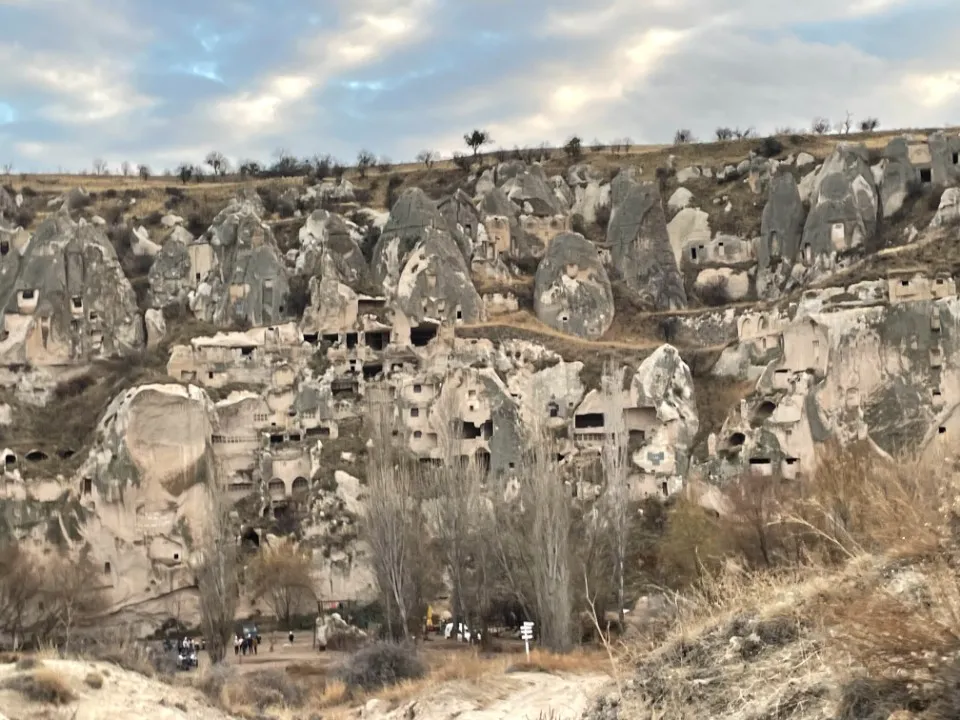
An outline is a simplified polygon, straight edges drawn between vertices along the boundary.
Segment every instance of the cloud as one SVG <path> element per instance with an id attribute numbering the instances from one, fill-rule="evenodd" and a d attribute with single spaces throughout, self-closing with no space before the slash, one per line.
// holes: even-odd
<path id="1" fill-rule="evenodd" d="M 156 171 L 219 149 L 230 157 L 267 160 L 278 146 L 302 156 L 328 152 L 349 161 L 361 146 L 397 159 L 412 158 L 420 149 L 461 150 L 463 133 L 476 127 L 489 129 L 499 147 L 562 142 L 575 133 L 587 141 L 629 137 L 636 142 L 668 142 L 677 128 L 688 127 L 704 139 L 719 125 L 752 126 L 761 132 L 784 126 L 807 127 L 814 116 L 878 116 L 884 126 L 927 126 L 960 122 L 960 52 L 951 35 L 960 22 L 960 5 L 953 0 L 659 0 L 535 0 L 391 0 L 215 0 L 157 3 L 134 0 L 0 0 L 0 163 L 12 162 L 21 171 L 90 166 L 93 157 L 149 163 Z"/>

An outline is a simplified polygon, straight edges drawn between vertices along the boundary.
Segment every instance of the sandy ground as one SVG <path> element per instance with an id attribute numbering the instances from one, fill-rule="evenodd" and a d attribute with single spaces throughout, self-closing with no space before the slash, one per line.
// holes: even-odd
<path id="1" fill-rule="evenodd" d="M 50 671 L 62 680 L 76 696 L 76 701 L 60 707 L 28 700 L 15 690 L 0 690 L 0 713 L 12 720 L 184 720 L 231 720 L 229 716 L 210 706 L 209 702 L 198 692 L 189 688 L 169 686 L 135 673 L 123 670 L 112 664 L 67 660 L 45 660 L 41 662 L 43 671 Z M 13 663 L 0 665 L 0 686 L 15 676 L 32 674 L 38 670 L 19 671 Z M 94 672 L 102 678 L 102 686 L 96 689 L 88 685 L 85 679 Z"/>
<path id="2" fill-rule="evenodd" d="M 388 711 L 382 710 L 380 701 L 373 700 L 363 710 L 364 720 L 398 720 L 415 717 L 419 720 L 447 720 L 455 716 L 459 720 L 538 720 L 545 717 L 554 720 L 579 720 L 585 711 L 592 706 L 594 696 L 610 681 L 607 675 L 562 675 L 522 672 L 494 678 L 478 684 L 453 682 L 442 686 L 433 692 Z"/>

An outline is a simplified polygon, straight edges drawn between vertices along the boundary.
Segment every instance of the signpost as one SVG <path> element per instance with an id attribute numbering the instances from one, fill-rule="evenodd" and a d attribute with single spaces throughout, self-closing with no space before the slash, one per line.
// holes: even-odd
<path id="1" fill-rule="evenodd" d="M 529 662 L 530 650 L 530 642 L 533 638 L 533 633 L 534 623 L 531 621 L 527 621 L 521 624 L 521 637 L 524 641 L 527 660 Z"/>

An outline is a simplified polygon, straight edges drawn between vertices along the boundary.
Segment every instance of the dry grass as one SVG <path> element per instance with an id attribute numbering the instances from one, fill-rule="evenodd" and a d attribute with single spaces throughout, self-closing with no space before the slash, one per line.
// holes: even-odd
<path id="1" fill-rule="evenodd" d="M 657 711 L 659 717 L 884 719 L 903 708 L 927 713 L 921 717 L 940 720 L 960 714 L 960 586 L 955 569 L 960 547 L 954 524 L 958 482 L 948 471 L 908 462 L 886 462 L 856 444 L 844 450 L 832 445 L 824 449 L 819 471 L 801 485 L 761 478 L 745 479 L 730 494 L 731 512 L 719 519 L 701 511 L 695 501 L 681 501 L 670 511 L 661 553 L 670 575 L 690 574 L 688 587 L 668 595 L 673 601 L 673 621 L 667 626 L 637 630 L 623 650 L 628 663 L 634 666 L 637 690 L 626 700 L 641 712 Z"/>
<path id="2" fill-rule="evenodd" d="M 205 670 L 197 681 L 199 687 L 227 712 L 242 717 L 255 717 L 269 709 L 271 713 L 286 712 L 285 717 L 307 717 L 322 710 L 325 717 L 346 717 L 356 713 L 353 709 L 375 698 L 390 707 L 433 692 L 445 686 L 463 684 L 473 687 L 482 687 L 501 680 L 509 673 L 525 671 L 564 674 L 609 673 L 609 659 L 600 651 L 581 650 L 563 656 L 533 649 L 528 662 L 517 654 L 487 655 L 471 650 L 421 654 L 429 663 L 424 677 L 402 681 L 385 688 L 366 690 L 350 686 L 335 676 L 335 668 L 328 673 L 318 666 L 312 666 L 309 673 L 288 667 L 287 671 L 268 671 L 254 676 L 234 674 L 229 667 Z"/>
<path id="3" fill-rule="evenodd" d="M 4 682 L 3 687 L 20 693 L 23 697 L 32 702 L 56 705 L 66 705 L 76 700 L 76 695 L 71 688 L 67 680 L 53 670 L 42 668 L 28 674 L 13 676 Z"/>

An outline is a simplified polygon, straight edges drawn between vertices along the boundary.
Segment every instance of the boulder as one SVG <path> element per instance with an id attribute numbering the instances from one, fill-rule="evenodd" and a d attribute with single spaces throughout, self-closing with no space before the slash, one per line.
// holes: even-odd
<path id="1" fill-rule="evenodd" d="M 687 207 L 693 199 L 693 194 L 690 190 L 680 187 L 672 194 L 667 203 L 669 210 L 678 211 Z"/>
<path id="2" fill-rule="evenodd" d="M 539 320 L 556 329 L 588 339 L 597 339 L 605 333 L 613 321 L 615 308 L 610 281 L 597 253 L 596 246 L 577 233 L 565 233 L 554 238 L 539 265 L 535 276 L 534 297 L 535 311 Z"/>
<path id="3" fill-rule="evenodd" d="M 500 188 L 511 201 L 522 207 L 529 205 L 528 213 L 540 217 L 548 217 L 563 213 L 564 209 L 546 179 L 540 166 L 534 165 L 506 181 Z"/>
<path id="4" fill-rule="evenodd" d="M 607 230 L 607 241 L 611 248 L 612 259 L 627 285 L 639 294 L 643 302 L 656 309 L 665 310 L 685 307 L 687 302 L 684 286 L 671 245 L 658 187 L 653 183 L 636 183 L 624 178 L 619 184 L 620 190 L 614 190 L 614 198 L 619 194 L 621 198 L 619 204 L 615 200 Z"/>
<path id="5" fill-rule="evenodd" d="M 938 209 L 931 221 L 930 228 L 937 228 L 954 225 L 960 223 L 960 189 L 954 187 L 945 189 L 941 196 Z"/>
<path id="6" fill-rule="evenodd" d="M 799 168 L 803 168 L 815 164 L 816 160 L 811 154 L 804 152 L 800 152 L 797 156 L 796 161 L 796 166 Z"/>
<path id="7" fill-rule="evenodd" d="M 147 347 L 151 349 L 156 348 L 162 341 L 166 334 L 166 328 L 165 319 L 161 310 L 151 308 L 146 310 L 144 315 L 147 341 Z"/>
<path id="8" fill-rule="evenodd" d="M 683 168 L 677 171 L 676 178 L 678 183 L 682 184 L 698 178 L 701 176 L 701 172 L 700 168 L 693 166 Z"/>
<path id="9" fill-rule="evenodd" d="M 319 649 L 326 650 L 329 645 L 334 644 L 336 650 L 350 650 L 354 646 L 365 641 L 367 636 L 365 632 L 348 624 L 337 612 L 332 614 L 319 616 L 316 621 L 316 642 Z"/>

